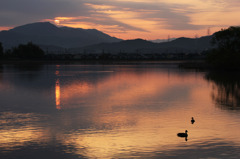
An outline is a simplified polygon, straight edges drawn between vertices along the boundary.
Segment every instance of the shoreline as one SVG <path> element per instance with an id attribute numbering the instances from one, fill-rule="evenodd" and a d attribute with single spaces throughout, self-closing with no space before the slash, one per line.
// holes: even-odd
<path id="1" fill-rule="evenodd" d="M 18 60 L 0 60 L 0 64 L 161 64 L 178 64 L 183 63 L 189 60 L 44 60 L 46 59 L 40 60 L 22 60 L 16 59 Z"/>
<path id="2" fill-rule="evenodd" d="M 48 60 L 44 59 L 40 60 L 16 59 L 12 59 L 6 60 L 0 60 L 0 65 L 5 64 L 10 64 L 37 65 L 44 65 L 42 64 L 57 65 L 61 64 L 68 65 L 74 64 L 89 65 L 139 65 L 145 65 L 143 64 L 154 65 L 160 64 L 163 65 L 176 65 L 178 68 L 183 69 L 193 69 L 197 70 L 214 71 L 240 71 L 240 67 L 233 68 L 229 67 L 230 68 L 224 67 L 215 67 L 208 64 L 203 60 Z"/>

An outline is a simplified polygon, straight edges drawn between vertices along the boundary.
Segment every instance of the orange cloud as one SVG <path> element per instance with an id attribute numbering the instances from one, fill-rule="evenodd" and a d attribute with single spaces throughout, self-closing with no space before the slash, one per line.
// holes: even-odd
<path id="1" fill-rule="evenodd" d="M 126 0 L 120 0 L 113 2 L 102 1 L 101 4 L 93 2 L 83 3 L 83 6 L 88 9 L 88 13 L 81 16 L 57 17 L 54 18 L 56 24 L 65 26 L 88 29 L 97 29 L 112 36 L 124 39 L 132 39 L 136 38 L 149 39 L 167 39 L 168 35 L 172 37 L 180 37 L 184 36 L 186 37 L 205 36 L 209 27 L 211 28 L 212 33 L 219 30 L 223 27 L 239 24 L 237 15 L 240 14 L 237 1 L 231 2 L 227 2 L 221 1 L 217 3 L 213 0 L 206 1 L 200 0 L 185 0 L 181 1 L 175 0 L 135 0 L 130 2 Z"/>
<path id="2" fill-rule="evenodd" d="M 13 27 L 1 27 L 0 25 L 0 31 L 4 30 L 8 30 L 12 28 Z"/>

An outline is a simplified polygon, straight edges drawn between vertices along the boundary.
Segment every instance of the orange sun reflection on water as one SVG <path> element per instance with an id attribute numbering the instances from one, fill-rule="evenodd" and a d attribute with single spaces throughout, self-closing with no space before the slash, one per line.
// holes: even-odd
<path id="1" fill-rule="evenodd" d="M 55 85 L 55 91 L 56 105 L 56 109 L 60 110 L 61 109 L 60 102 L 60 86 L 59 79 L 57 79 Z"/>

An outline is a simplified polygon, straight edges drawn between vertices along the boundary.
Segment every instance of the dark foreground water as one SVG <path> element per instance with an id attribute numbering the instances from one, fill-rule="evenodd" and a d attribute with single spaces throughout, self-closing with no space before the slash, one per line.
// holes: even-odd
<path id="1" fill-rule="evenodd" d="M 226 73 L 200 72 L 181 70 L 172 64 L 162 63 L 135 64 L 116 65 L 7 65 L 0 65 L 0 159 L 67 159 L 90 158 L 195 158 L 221 159 L 240 158 L 240 79 L 237 73 Z M 177 133 L 188 130 L 188 138 L 178 138 Z M 195 117 L 195 123 L 191 123 L 191 117 Z"/>

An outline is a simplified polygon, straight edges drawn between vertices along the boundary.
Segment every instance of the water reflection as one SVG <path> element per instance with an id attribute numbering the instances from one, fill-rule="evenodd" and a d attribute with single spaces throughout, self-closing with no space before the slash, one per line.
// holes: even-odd
<path id="1" fill-rule="evenodd" d="M 93 82 L 86 80 L 78 80 L 69 82 L 65 82 L 65 84 L 61 85 L 61 102 L 62 108 L 67 109 L 86 105 L 90 106 L 94 106 L 98 105 L 102 107 L 103 111 L 107 111 L 105 109 L 116 107 L 122 108 L 123 107 L 146 107 L 140 104 L 144 101 L 148 101 L 147 105 L 151 105 L 151 102 L 160 102 L 162 98 L 162 100 L 176 101 L 177 100 L 187 100 L 189 96 L 189 92 L 188 92 L 194 81 L 190 80 L 195 77 L 187 76 L 183 77 L 172 75 L 173 77 L 170 79 L 167 72 L 158 73 L 154 72 L 150 73 L 148 72 L 144 73 L 144 72 L 139 73 L 131 72 L 119 72 L 117 73 L 113 72 L 111 73 L 101 72 L 101 74 L 108 74 L 104 78 L 100 79 L 95 82 Z M 186 83 L 182 83 L 182 79 L 186 81 Z M 95 72 L 96 76 L 100 73 L 99 72 Z M 89 76 L 93 74 L 92 71 Z M 182 94 L 180 95 L 180 91 Z M 121 106 L 119 105 L 121 102 Z M 151 107 L 155 109 L 155 107 Z"/>
<path id="2" fill-rule="evenodd" d="M 212 87 L 212 98 L 215 102 L 217 106 L 223 109 L 239 110 L 240 108 L 240 76 L 238 72 L 210 72 L 206 75 L 206 79 L 211 82 L 212 82 L 213 86 Z"/>
<path id="3" fill-rule="evenodd" d="M 59 109 L 57 110 L 61 109 L 60 102 L 60 86 L 59 79 L 57 79 L 56 82 L 55 86 L 55 90 L 56 104 L 56 109 Z"/>
<path id="4" fill-rule="evenodd" d="M 43 142 L 44 136 L 45 135 L 42 129 L 42 131 L 41 132 L 37 125 L 32 124 L 33 122 L 37 122 L 38 121 L 42 118 L 44 118 L 45 117 L 33 114 L 28 113 L 28 114 L 19 113 L 7 112 L 2 112 L 4 113 L 0 113 L 0 123 L 1 127 L 0 136 L 0 149 L 3 151 L 11 150 L 20 148 L 20 146 L 25 146 L 29 144 L 29 142 Z"/>
<path id="5" fill-rule="evenodd" d="M 21 75 L 25 73 L 6 68 L 3 72 L 0 84 L 0 158 L 49 158 L 87 158 L 186 158 L 194 156 L 198 158 L 205 158 L 239 157 L 240 152 L 239 125 L 240 121 L 238 112 L 221 111 L 212 105 L 212 99 L 209 95 L 212 90 L 208 83 L 215 83 L 211 79 L 207 82 L 204 78 L 205 73 L 199 72 L 185 72 L 173 67 L 168 68 L 159 66 L 113 65 L 48 65 L 42 67 L 42 71 L 37 71 L 38 79 L 26 82 Z M 189 133 L 186 143 L 185 138 L 178 138 L 176 133 L 188 129 Z M 190 122 L 192 115 L 197 121 L 194 125 Z"/>

